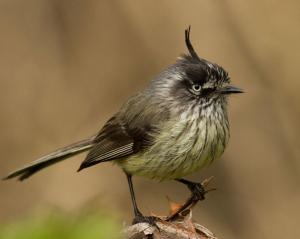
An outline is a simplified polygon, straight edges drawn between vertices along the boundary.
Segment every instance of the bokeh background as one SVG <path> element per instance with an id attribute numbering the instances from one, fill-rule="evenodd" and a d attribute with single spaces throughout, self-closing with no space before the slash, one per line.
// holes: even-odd
<path id="1" fill-rule="evenodd" d="M 246 1 L 230 0 L 163 0 L 159 1 L 111 0 L 0 0 L 0 9 L 0 175 L 4 176 L 10 171 L 52 150 L 94 134 L 128 97 L 144 87 L 148 80 L 174 61 L 179 54 L 186 52 L 184 41 L 184 30 L 188 25 L 192 25 L 192 40 L 199 55 L 221 65 L 228 70 L 234 84 L 246 90 L 246 94 L 232 97 L 230 102 L 231 141 L 223 157 L 210 167 L 189 178 L 199 181 L 210 175 L 215 175 L 214 185 L 219 189 L 208 195 L 206 200 L 198 205 L 194 211 L 194 219 L 211 229 L 219 238 L 300 238 L 300 164 L 299 160 L 300 76 L 300 26 L 299 1 L 259 0 Z M 23 183 L 11 181 L 0 182 L 0 225 L 8 230 L 5 225 L 19 225 L 22 221 L 39 220 L 39 214 L 43 217 L 56 211 L 68 218 L 79 217 L 84 224 L 86 214 L 103 213 L 103 217 L 112 220 L 121 225 L 123 221 L 130 222 L 132 217 L 130 200 L 125 178 L 120 169 L 108 163 L 75 173 L 85 155 L 81 155 L 45 170 Z M 155 183 L 141 178 L 134 178 L 138 202 L 143 212 L 164 215 L 169 211 L 166 196 L 181 203 L 189 193 L 184 187 L 174 182 Z"/>

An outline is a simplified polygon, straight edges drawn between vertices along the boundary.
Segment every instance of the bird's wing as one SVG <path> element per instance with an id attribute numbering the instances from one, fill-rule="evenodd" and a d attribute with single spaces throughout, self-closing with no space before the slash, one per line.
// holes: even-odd
<path id="1" fill-rule="evenodd" d="M 121 123 L 115 116 L 108 121 L 99 133 L 94 140 L 95 144 L 94 145 L 88 154 L 86 158 L 82 163 L 78 171 L 96 164 L 103 162 L 121 158 L 130 155 L 139 151 L 141 144 L 142 139 L 140 136 L 137 141 L 137 135 L 129 134 L 126 128 L 126 126 Z"/>

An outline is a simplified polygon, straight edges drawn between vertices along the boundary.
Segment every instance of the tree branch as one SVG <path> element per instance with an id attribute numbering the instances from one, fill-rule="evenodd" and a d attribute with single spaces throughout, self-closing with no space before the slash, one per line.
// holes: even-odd
<path id="1" fill-rule="evenodd" d="M 165 221 L 158 218 L 157 223 L 156 221 L 156 226 L 151 225 L 147 223 L 139 223 L 128 227 L 124 229 L 125 238 L 130 239 L 190 239 L 217 239 L 211 231 L 205 227 L 197 223 L 193 223 L 191 220 L 192 214 L 191 212 L 183 219 L 177 219 L 171 222 Z"/>

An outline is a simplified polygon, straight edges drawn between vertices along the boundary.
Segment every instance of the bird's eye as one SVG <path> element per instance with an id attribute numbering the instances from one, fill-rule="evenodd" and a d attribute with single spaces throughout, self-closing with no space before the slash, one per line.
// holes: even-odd
<path id="1" fill-rule="evenodd" d="M 192 84 L 192 90 L 195 92 L 200 92 L 201 88 L 202 87 L 198 84 L 194 84 L 193 86 Z"/>

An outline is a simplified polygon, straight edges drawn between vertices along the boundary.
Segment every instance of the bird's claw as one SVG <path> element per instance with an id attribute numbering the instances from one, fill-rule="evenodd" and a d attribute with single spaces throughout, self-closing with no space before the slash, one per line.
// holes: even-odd
<path id="1" fill-rule="evenodd" d="M 153 216 L 145 216 L 141 214 L 137 214 L 139 215 L 136 215 L 132 222 L 132 225 L 140 223 L 147 223 L 152 226 L 156 226 L 156 225 L 155 221 L 156 222 L 158 218 Z"/>
<path id="2" fill-rule="evenodd" d="M 191 182 L 191 181 L 184 180 L 180 181 L 185 184 L 189 189 L 191 191 L 191 195 L 183 205 L 175 212 L 167 218 L 168 221 L 172 220 L 176 218 L 182 214 L 186 214 L 184 212 L 189 210 L 196 205 L 198 201 L 201 201 L 205 199 L 205 195 L 209 192 L 216 190 L 216 188 L 214 188 L 206 189 L 207 185 L 210 183 L 213 178 L 214 177 L 211 177 L 204 180 L 200 183 Z"/>

